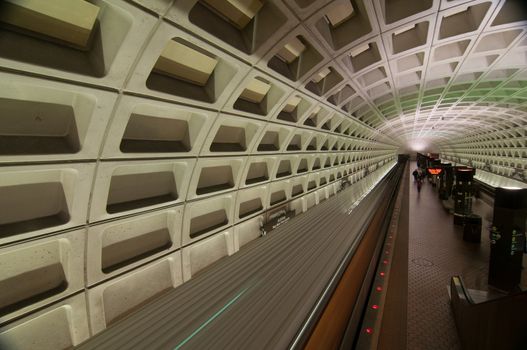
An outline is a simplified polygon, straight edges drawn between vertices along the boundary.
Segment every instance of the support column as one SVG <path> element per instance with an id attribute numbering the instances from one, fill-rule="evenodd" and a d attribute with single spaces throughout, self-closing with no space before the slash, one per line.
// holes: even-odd
<path id="1" fill-rule="evenodd" d="M 444 163 L 440 166 L 442 167 L 442 171 L 439 176 L 440 183 L 439 190 L 439 196 L 441 200 L 447 200 L 450 196 L 452 191 L 453 177 L 453 169 L 451 163 Z"/>
<path id="2" fill-rule="evenodd" d="M 508 291 L 514 290 L 520 282 L 521 277 L 522 261 L 525 243 L 525 235 L 527 215 L 527 189 L 517 189 L 497 188 L 495 193 L 493 222 L 491 230 L 491 247 L 489 269 L 488 284 L 497 288 Z"/>
<path id="3" fill-rule="evenodd" d="M 454 200 L 454 224 L 459 225 L 463 225 L 465 216 L 470 215 L 472 211 L 473 180 L 473 177 L 475 173 L 475 169 L 471 168 L 458 168 L 455 169 L 455 187 L 453 192 Z"/>

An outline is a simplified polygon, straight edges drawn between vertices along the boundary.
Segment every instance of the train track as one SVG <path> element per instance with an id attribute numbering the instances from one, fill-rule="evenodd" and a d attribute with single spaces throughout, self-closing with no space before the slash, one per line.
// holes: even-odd
<path id="1" fill-rule="evenodd" d="M 348 188 L 274 230 L 268 235 L 249 244 L 236 254 L 221 260 L 185 284 L 163 295 L 80 345 L 78 349 L 250 349 L 283 349 L 303 346 L 316 319 L 315 307 L 321 308 L 325 293 L 332 292 L 327 288 L 335 278 L 345 257 L 355 255 L 377 209 L 393 191 L 401 174 L 401 166 L 395 166 L 376 187 L 351 210 L 354 198 L 353 187 Z M 363 259 L 372 259 L 365 254 Z"/>

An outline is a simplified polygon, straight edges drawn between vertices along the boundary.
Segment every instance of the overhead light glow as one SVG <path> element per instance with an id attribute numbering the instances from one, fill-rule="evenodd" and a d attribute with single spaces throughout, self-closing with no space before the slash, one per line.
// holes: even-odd
<path id="1" fill-rule="evenodd" d="M 410 145 L 411 150 L 413 151 L 420 152 L 425 150 L 426 148 L 426 144 L 422 143 L 423 142 L 419 142 L 415 141 L 417 142 L 412 142 Z"/>

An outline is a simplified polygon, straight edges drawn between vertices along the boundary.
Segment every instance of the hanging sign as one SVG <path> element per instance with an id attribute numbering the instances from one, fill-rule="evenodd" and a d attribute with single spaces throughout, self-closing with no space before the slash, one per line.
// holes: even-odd
<path id="1" fill-rule="evenodd" d="M 439 175 L 442 171 L 444 169 L 440 168 L 427 168 L 428 173 L 431 175 Z"/>

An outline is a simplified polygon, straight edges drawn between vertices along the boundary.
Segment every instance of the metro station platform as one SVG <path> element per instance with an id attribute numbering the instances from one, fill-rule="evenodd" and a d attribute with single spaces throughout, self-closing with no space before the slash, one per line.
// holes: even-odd
<path id="1" fill-rule="evenodd" d="M 482 217 L 481 243 L 471 243 L 463 240 L 463 228 L 453 224 L 453 214 L 449 214 L 438 197 L 437 189 L 425 180 L 420 194 L 411 175 L 408 197 L 409 209 L 408 298 L 407 349 L 460 349 L 461 347 L 452 312 L 449 296 L 449 284 L 452 276 L 461 275 L 468 289 L 497 293 L 487 284 L 490 248 L 489 233 L 493 212 L 493 208 L 481 199 L 473 198 L 473 212 Z M 521 289 L 526 289 L 527 273 L 523 270 Z M 408 169 L 410 173 L 417 167 L 413 161 Z M 524 253 L 524 267 L 526 261 Z"/>

